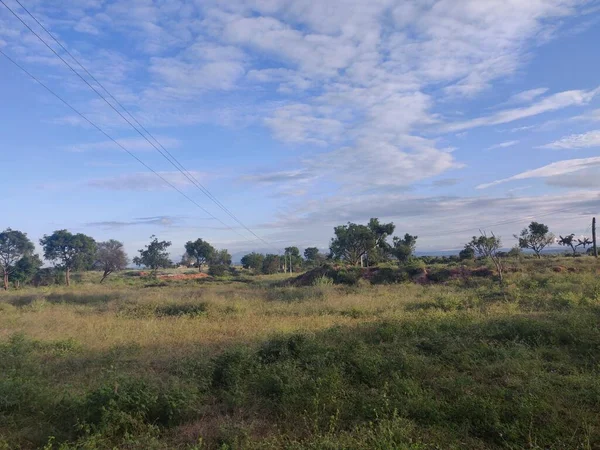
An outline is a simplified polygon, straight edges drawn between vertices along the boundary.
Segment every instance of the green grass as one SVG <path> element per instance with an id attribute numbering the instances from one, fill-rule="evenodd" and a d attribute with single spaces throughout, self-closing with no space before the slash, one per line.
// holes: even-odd
<path id="1" fill-rule="evenodd" d="M 85 274 L 76 286 L 11 291 L 0 295 L 0 448 L 93 449 L 243 449 L 589 449 L 600 448 L 600 285 L 597 263 L 590 258 L 555 258 L 537 263 L 527 260 L 509 274 L 502 290 L 491 278 L 473 278 L 421 286 L 413 283 L 341 286 L 326 280 L 304 287 L 282 287 L 283 276 L 211 282 L 169 282 L 164 286 L 144 287 L 145 281 L 122 276 L 98 286 L 93 274 Z M 554 272 L 557 265 L 578 270 Z"/>

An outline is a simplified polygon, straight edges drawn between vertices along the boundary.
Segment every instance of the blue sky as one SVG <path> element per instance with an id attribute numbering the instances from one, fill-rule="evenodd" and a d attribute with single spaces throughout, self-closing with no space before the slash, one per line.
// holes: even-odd
<path id="1" fill-rule="evenodd" d="M 496 232 L 507 247 L 514 244 L 511 236 L 536 218 L 548 224 L 556 234 L 586 234 L 592 215 L 600 211 L 600 2 L 579 0 L 480 0 L 370 1 L 248 0 L 233 1 L 67 0 L 59 2 L 26 0 L 22 2 L 145 127 L 205 186 L 245 224 L 270 244 L 258 241 L 199 192 L 56 57 L 5 8 L 0 4 L 0 48 L 67 100 L 119 142 L 224 223 L 227 227 L 186 200 L 0 56 L 0 159 L 3 205 L 0 226 L 24 230 L 35 240 L 61 227 L 102 239 L 115 238 L 124 241 L 131 256 L 154 235 L 173 241 L 173 255 L 180 255 L 185 241 L 201 237 L 235 253 L 251 250 L 276 251 L 288 245 L 327 247 L 334 225 L 376 217 L 396 222 L 397 232 L 417 234 L 420 251 L 457 249 L 481 227 Z M 67 56 L 13 0 L 3 0 L 67 60 Z"/>

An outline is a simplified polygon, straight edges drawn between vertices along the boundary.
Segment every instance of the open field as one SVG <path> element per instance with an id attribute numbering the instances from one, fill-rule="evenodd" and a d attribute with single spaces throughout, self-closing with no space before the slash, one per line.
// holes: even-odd
<path id="1" fill-rule="evenodd" d="M 31 288 L 0 294 L 0 449 L 27 448 L 68 449 L 238 448 L 357 449 L 592 449 L 600 447 L 600 267 L 593 258 L 551 258 L 513 263 L 503 289 L 491 277 L 471 277 L 421 285 L 412 282 L 373 286 L 361 279 L 356 285 L 331 285 L 324 279 L 312 286 L 294 287 L 284 285 L 285 276 L 245 276 L 223 281 L 197 280 L 162 280 L 153 282 L 116 275 L 104 285 L 97 285 L 96 274 L 87 274 L 72 287 Z"/>

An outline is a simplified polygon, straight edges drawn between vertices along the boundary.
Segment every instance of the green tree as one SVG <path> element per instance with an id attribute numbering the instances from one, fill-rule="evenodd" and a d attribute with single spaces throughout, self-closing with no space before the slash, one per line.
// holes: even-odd
<path id="1" fill-rule="evenodd" d="M 503 263 L 498 253 L 501 246 L 501 239 L 495 236 L 492 232 L 490 236 L 483 232 L 482 231 L 480 237 L 473 236 L 472 240 L 465 246 L 472 248 L 474 252 L 480 257 L 488 258 L 492 261 L 496 268 L 499 276 L 500 283 L 502 284 L 503 280 Z"/>
<path id="2" fill-rule="evenodd" d="M 538 258 L 541 258 L 541 252 L 545 247 L 550 245 L 554 242 L 555 238 L 553 234 L 549 232 L 548 226 L 544 224 L 536 222 L 531 222 L 529 226 L 521 231 L 520 235 L 513 235 L 518 241 L 519 247 L 523 249 L 529 249 L 533 250 Z"/>
<path id="3" fill-rule="evenodd" d="M 572 250 L 573 254 L 577 254 L 576 248 L 577 246 L 575 242 L 575 234 L 571 234 L 564 237 L 559 235 L 559 239 L 557 243 L 562 246 L 569 246 Z"/>
<path id="4" fill-rule="evenodd" d="M 284 253 L 285 260 L 284 262 L 287 268 L 291 264 L 291 271 L 301 269 L 303 264 L 303 260 L 300 254 L 299 248 L 294 246 L 289 247 L 285 248 L 285 255 Z"/>
<path id="5" fill-rule="evenodd" d="M 314 262 L 318 259 L 319 253 L 319 249 L 316 247 L 309 247 L 304 250 L 304 257 L 307 261 Z"/>
<path id="6" fill-rule="evenodd" d="M 209 262 L 209 274 L 213 276 L 223 276 L 230 267 L 232 262 L 232 258 L 228 251 L 229 250 L 224 249 L 219 251 L 215 251 Z"/>
<path id="7" fill-rule="evenodd" d="M 367 226 L 371 230 L 375 237 L 375 243 L 374 248 L 369 250 L 368 255 L 368 260 L 370 265 L 382 262 L 388 259 L 388 255 L 392 253 L 392 249 L 390 245 L 387 241 L 387 238 L 393 234 L 396 226 L 392 223 L 380 223 L 379 218 L 371 218 Z"/>
<path id="8" fill-rule="evenodd" d="M 407 262 L 412 257 L 416 247 L 416 243 L 418 236 L 414 236 L 406 233 L 403 238 L 394 237 L 393 241 L 393 245 L 391 249 L 391 253 L 401 262 Z"/>
<path id="9" fill-rule="evenodd" d="M 70 274 L 72 270 L 85 270 L 91 268 L 94 262 L 96 251 L 96 243 L 94 239 L 84 234 L 73 234 L 66 230 L 57 230 L 53 234 L 45 236 L 39 241 L 43 248 L 45 259 L 53 262 L 65 270 L 65 280 L 68 287 L 70 284 Z"/>
<path id="10" fill-rule="evenodd" d="M 128 258 L 125 252 L 123 243 L 112 239 L 108 241 L 98 243 L 96 254 L 96 267 L 103 271 L 103 275 L 100 283 L 102 283 L 111 273 L 126 269 L 128 262 Z"/>
<path id="11" fill-rule="evenodd" d="M 29 283 L 42 267 L 43 263 L 38 254 L 31 254 L 23 257 L 15 264 L 13 273 L 12 273 L 11 277 L 17 286 L 17 287 L 21 284 Z"/>
<path id="12" fill-rule="evenodd" d="M 267 254 L 263 260 L 262 271 L 265 274 L 274 274 L 279 272 L 281 267 L 281 258 L 279 255 L 271 254 Z"/>
<path id="13" fill-rule="evenodd" d="M 199 238 L 195 241 L 188 241 L 185 245 L 186 254 L 190 257 L 196 260 L 199 271 L 203 270 L 202 269 L 202 265 L 209 262 L 214 256 L 215 250 L 213 246 L 207 242 Z"/>
<path id="14" fill-rule="evenodd" d="M 150 244 L 143 249 L 139 250 L 139 256 L 133 258 L 133 263 L 138 266 L 144 266 L 150 268 L 155 275 L 159 268 L 165 268 L 171 266 L 171 263 L 167 249 L 171 246 L 171 241 L 160 241 L 152 234 Z"/>
<path id="15" fill-rule="evenodd" d="M 30 256 L 34 250 L 34 245 L 29 239 L 26 234 L 20 231 L 9 228 L 0 233 L 0 269 L 3 275 L 4 289 L 7 290 L 9 282 L 9 276 L 14 272 L 16 263 L 25 256 Z"/>
<path id="16" fill-rule="evenodd" d="M 335 237 L 331 239 L 330 250 L 333 257 L 345 260 L 349 263 L 356 266 L 360 264 L 362 258 L 372 249 L 377 245 L 377 236 L 368 226 L 348 222 L 348 224 L 335 227 L 334 230 Z"/>
<path id="17" fill-rule="evenodd" d="M 241 262 L 245 269 L 252 269 L 255 271 L 261 271 L 262 269 L 263 262 L 265 258 L 263 254 L 252 252 L 242 257 Z"/>
<path id="18" fill-rule="evenodd" d="M 473 260 L 475 257 L 475 252 L 473 248 L 468 244 L 467 244 L 464 249 L 459 252 L 459 259 L 464 261 L 465 260 Z"/>

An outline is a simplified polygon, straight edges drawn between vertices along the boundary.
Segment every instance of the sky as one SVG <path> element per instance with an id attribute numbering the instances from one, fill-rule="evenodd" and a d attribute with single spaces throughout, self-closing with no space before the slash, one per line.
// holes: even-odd
<path id="1" fill-rule="evenodd" d="M 35 241 L 59 228 L 87 234 L 100 241 L 112 238 L 123 241 L 131 257 L 154 236 L 172 241 L 172 256 L 182 255 L 184 243 L 200 237 L 236 255 L 253 250 L 276 253 L 287 246 L 327 248 L 335 226 L 349 222 L 365 223 L 372 217 L 395 222 L 397 234 L 418 234 L 418 252 L 457 250 L 482 228 L 501 237 L 506 248 L 515 244 L 513 236 L 533 220 L 545 222 L 555 234 L 588 235 L 592 216 L 600 212 L 600 1 L 586 0 L 318 0 L 200 0 L 178 1 L 124 0 L 18 0 L 149 132 L 156 140 L 248 229 L 227 215 L 107 104 L 122 110 L 14 0 L 2 0 L 107 99 L 103 100 L 0 2 L 0 49 L 106 133 L 102 134 L 0 54 L 0 190 L 3 199 L 0 227 L 23 230 Z M 108 138 L 107 134 L 130 152 L 134 158 Z"/>

